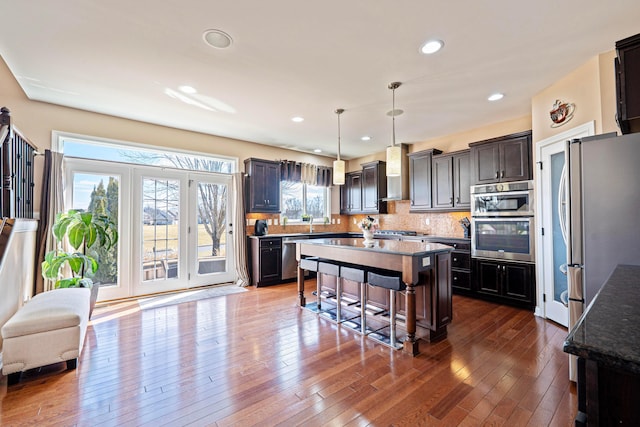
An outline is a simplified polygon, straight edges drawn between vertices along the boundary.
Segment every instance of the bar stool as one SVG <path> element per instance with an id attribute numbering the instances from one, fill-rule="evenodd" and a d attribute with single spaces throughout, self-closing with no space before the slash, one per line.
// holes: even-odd
<path id="1" fill-rule="evenodd" d="M 396 343 L 396 310 L 395 293 L 406 290 L 406 286 L 402 280 L 400 273 L 389 271 L 369 271 L 367 277 L 369 285 L 389 289 L 390 299 L 390 324 L 389 343 L 371 336 L 371 338 L 395 349 L 400 349 L 403 347 L 401 343 Z"/>
<path id="2" fill-rule="evenodd" d="M 366 334 L 366 310 L 367 292 L 366 288 L 367 276 L 367 271 L 364 267 L 344 264 L 340 268 L 340 282 L 346 279 L 355 282 L 359 284 L 360 292 L 359 302 L 360 304 L 360 321 L 359 330 L 362 334 Z M 345 326 L 355 329 L 359 326 L 354 323 L 345 323 Z M 340 283 L 341 299 L 342 297 L 343 287 L 344 283 Z M 355 317 L 347 320 L 351 320 L 355 319 Z"/>
<path id="3" fill-rule="evenodd" d="M 317 273 L 318 269 L 318 264 L 319 260 L 318 257 L 309 257 L 305 258 L 301 258 L 299 263 L 300 269 L 312 272 Z M 305 304 L 305 308 L 315 311 L 312 306 L 306 305 Z M 302 298 L 301 290 L 299 297 Z"/>
<path id="4" fill-rule="evenodd" d="M 321 300 L 321 278 L 318 276 L 317 283 L 317 304 L 319 313 L 324 313 L 328 315 L 334 320 L 340 323 L 341 292 L 339 275 L 340 277 L 340 265 L 335 261 L 320 259 L 318 262 L 318 273 L 334 277 L 336 281 L 336 319 L 333 319 L 329 310 L 323 310 Z M 331 294 L 326 297 L 330 298 Z"/>

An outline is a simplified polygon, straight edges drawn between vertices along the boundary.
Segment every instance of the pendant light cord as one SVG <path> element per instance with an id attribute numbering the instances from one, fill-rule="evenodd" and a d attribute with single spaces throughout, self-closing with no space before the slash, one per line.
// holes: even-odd
<path id="1" fill-rule="evenodd" d="M 395 114 L 396 116 L 395 107 L 395 86 L 392 86 L 392 146 L 395 147 L 396 138 L 395 129 Z"/>
<path id="2" fill-rule="evenodd" d="M 341 142 L 340 123 L 340 116 L 344 111 L 344 109 L 338 109 L 334 111 L 337 114 L 338 118 L 338 143 L 337 160 L 340 161 Z"/>

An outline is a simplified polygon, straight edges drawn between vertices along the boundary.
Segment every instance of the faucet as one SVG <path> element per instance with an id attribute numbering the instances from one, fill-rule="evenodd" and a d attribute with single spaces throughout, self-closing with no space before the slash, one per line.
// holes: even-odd
<path id="1" fill-rule="evenodd" d="M 309 220 L 310 227 L 309 229 L 309 233 L 313 233 L 313 216 L 311 216 L 311 218 Z"/>

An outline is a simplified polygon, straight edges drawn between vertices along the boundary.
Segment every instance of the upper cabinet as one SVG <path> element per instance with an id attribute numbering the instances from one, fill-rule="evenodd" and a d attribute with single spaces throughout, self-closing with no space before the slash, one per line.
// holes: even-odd
<path id="1" fill-rule="evenodd" d="M 279 162 L 250 158 L 245 160 L 245 173 L 248 175 L 245 183 L 246 197 L 246 213 L 252 213 L 260 212 L 265 213 L 280 213 L 280 183 L 281 171 Z"/>
<path id="2" fill-rule="evenodd" d="M 470 150 L 463 151 L 433 156 L 432 165 L 432 209 L 453 209 L 468 210 L 470 207 Z"/>
<path id="3" fill-rule="evenodd" d="M 341 200 L 341 205 L 340 214 L 352 214 L 361 212 L 362 208 L 362 171 L 350 172 L 345 175 L 345 184 L 341 186 L 340 190 Z"/>
<path id="4" fill-rule="evenodd" d="M 618 123 L 623 134 L 636 132 L 640 132 L 640 34 L 616 42 L 617 58 L 615 59 L 616 77 L 617 113 Z"/>
<path id="5" fill-rule="evenodd" d="M 387 213 L 387 202 L 382 200 L 387 194 L 386 163 L 381 161 L 370 162 L 362 165 L 362 213 Z"/>
<path id="6" fill-rule="evenodd" d="M 377 161 L 363 164 L 361 171 L 347 173 L 345 177 L 345 184 L 341 187 L 340 192 L 341 197 L 340 210 L 341 214 L 352 214 L 369 213 L 374 214 L 383 213 L 387 213 L 387 203 L 381 199 L 386 198 L 386 163 L 381 161 Z"/>
<path id="7" fill-rule="evenodd" d="M 531 154 L 531 131 L 515 134 L 470 144 L 471 173 L 471 185 L 501 182 L 528 180 L 532 179 Z"/>
<path id="8" fill-rule="evenodd" d="M 408 154 L 409 164 L 410 208 L 410 212 L 421 212 L 432 208 L 432 160 L 433 156 L 443 153 L 439 150 L 435 149 L 430 149 Z"/>

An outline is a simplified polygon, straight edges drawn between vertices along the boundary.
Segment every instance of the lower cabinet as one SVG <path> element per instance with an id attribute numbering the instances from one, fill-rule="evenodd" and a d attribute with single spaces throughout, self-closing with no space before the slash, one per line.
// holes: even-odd
<path id="1" fill-rule="evenodd" d="M 282 268 L 282 239 L 279 237 L 271 237 L 269 238 L 251 239 L 251 248 L 252 284 L 258 287 L 276 284 L 281 282 Z"/>
<path id="2" fill-rule="evenodd" d="M 535 264 L 482 259 L 474 258 L 472 262 L 472 270 L 473 284 L 476 294 L 491 300 L 530 309 L 535 307 Z"/>
<path id="3" fill-rule="evenodd" d="M 470 248 L 471 246 L 470 239 L 454 238 L 427 238 L 429 242 L 445 244 L 454 248 L 451 254 L 451 283 L 452 289 L 455 294 L 473 296 L 473 291 L 471 279 L 471 263 Z"/>

